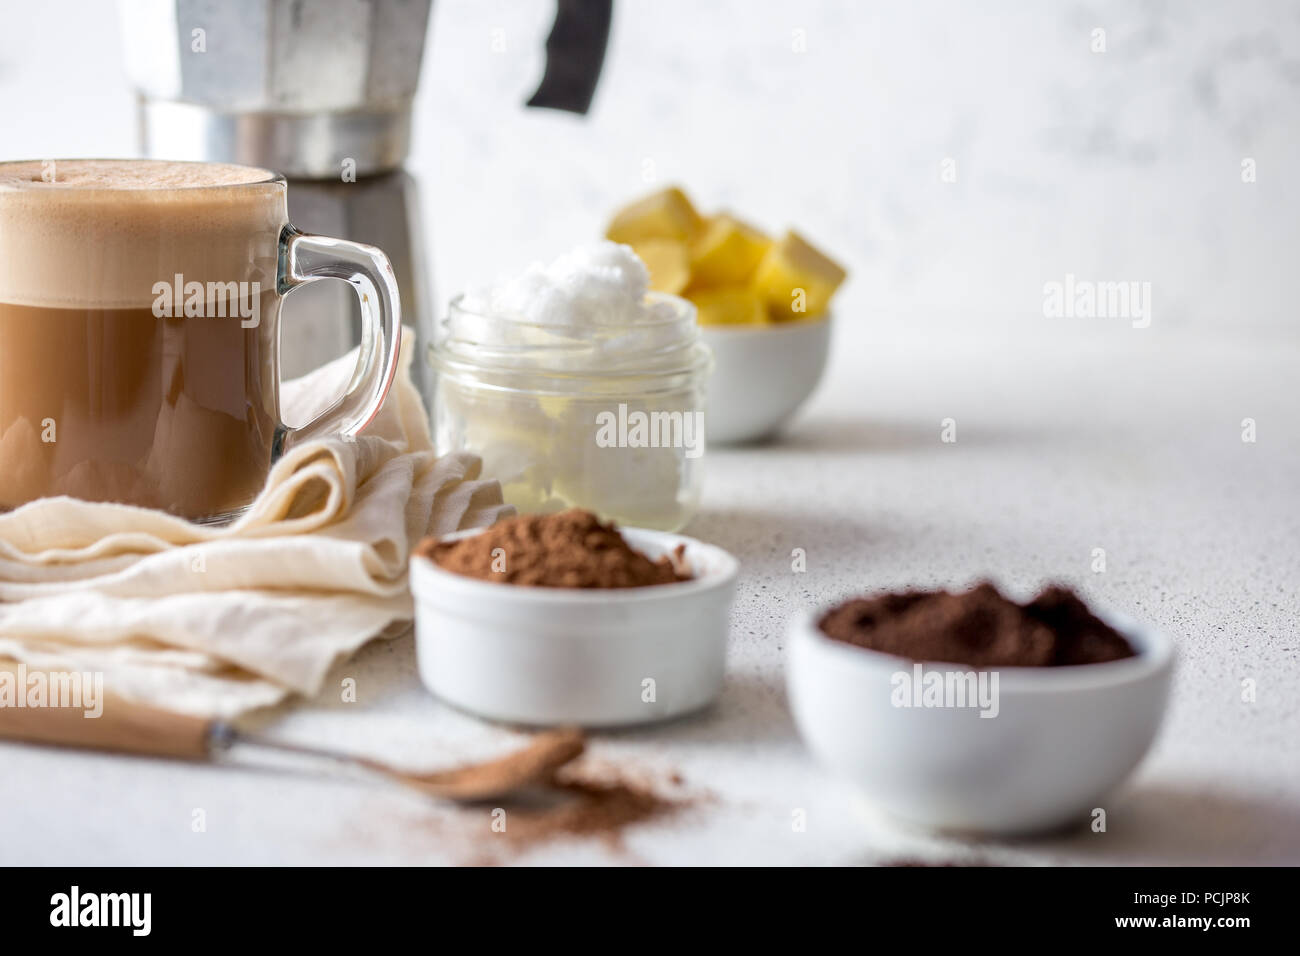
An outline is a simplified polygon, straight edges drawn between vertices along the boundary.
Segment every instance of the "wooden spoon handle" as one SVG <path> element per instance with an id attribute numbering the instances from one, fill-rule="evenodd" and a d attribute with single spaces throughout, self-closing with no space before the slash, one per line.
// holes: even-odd
<path id="1" fill-rule="evenodd" d="M 203 759 L 209 755 L 212 720 L 163 710 L 104 693 L 101 714 L 96 717 L 87 715 L 88 707 L 49 706 L 49 694 L 43 706 L 19 706 L 11 696 L 0 694 L 0 737 L 30 742 L 163 756 Z M 28 702 L 28 687 L 19 685 L 19 665 L 11 660 L 0 660 L 0 681 L 9 681 L 14 692 Z M 30 683 L 33 675 L 40 675 L 37 680 L 48 679 L 48 673 L 29 668 L 23 674 Z"/>

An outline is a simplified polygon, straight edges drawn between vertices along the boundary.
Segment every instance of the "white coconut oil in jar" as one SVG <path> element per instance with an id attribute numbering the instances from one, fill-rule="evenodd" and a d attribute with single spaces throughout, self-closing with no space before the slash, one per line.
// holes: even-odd
<path id="1" fill-rule="evenodd" d="M 629 247 L 605 242 L 578 248 L 547 266 L 535 265 L 521 275 L 455 299 L 430 354 L 435 373 L 434 430 L 438 453 L 467 450 L 483 458 L 483 476 L 500 479 L 506 501 L 526 513 L 582 507 L 627 526 L 672 530 L 682 528 L 698 508 L 705 446 L 705 384 L 712 367 L 711 355 L 699 339 L 694 306 L 678 297 L 648 292 L 648 273 Z"/>

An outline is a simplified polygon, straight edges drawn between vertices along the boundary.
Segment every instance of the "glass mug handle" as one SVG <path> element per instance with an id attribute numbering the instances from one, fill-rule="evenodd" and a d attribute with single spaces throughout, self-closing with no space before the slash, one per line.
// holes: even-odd
<path id="1" fill-rule="evenodd" d="M 397 372 L 401 336 L 399 292 L 389 259 L 377 248 L 356 242 L 301 233 L 289 225 L 281 234 L 279 291 L 284 296 L 297 287 L 324 278 L 340 278 L 351 284 L 358 297 L 361 315 L 361 338 L 358 363 L 345 393 L 318 416 L 300 428 L 280 424 L 273 453 L 273 460 L 289 447 L 313 439 L 335 435 L 354 437 L 378 414 Z"/>

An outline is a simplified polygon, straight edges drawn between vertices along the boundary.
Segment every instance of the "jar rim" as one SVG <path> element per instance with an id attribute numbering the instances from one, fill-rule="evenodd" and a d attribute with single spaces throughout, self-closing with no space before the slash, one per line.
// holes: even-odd
<path id="1" fill-rule="evenodd" d="M 701 339 L 694 304 L 670 293 L 649 292 L 645 300 L 652 304 L 666 303 L 673 307 L 670 316 L 649 321 L 575 328 L 559 325 L 526 321 L 504 314 L 494 314 L 464 308 L 464 293 L 453 298 L 431 350 L 430 360 L 437 368 L 451 372 L 525 375 L 553 383 L 599 380 L 659 379 L 684 375 L 708 374 L 712 369 L 712 352 Z M 474 336 L 474 327 L 480 320 L 489 329 L 520 334 L 524 341 L 492 341 L 493 335 Z"/>
<path id="2" fill-rule="evenodd" d="M 525 376 L 557 387 L 561 383 L 584 383 L 596 379 L 615 382 L 637 379 L 656 381 L 685 376 L 705 376 L 712 373 L 714 365 L 712 351 L 705 343 L 696 340 L 678 349 L 685 354 L 682 362 L 660 367 L 640 367 L 589 369 L 560 369 L 548 367 L 474 361 L 438 345 L 430 346 L 429 363 L 439 372 L 470 374 L 478 373 Z M 513 386 L 495 385 L 481 381 L 478 387 L 552 394 L 572 394 L 572 388 L 518 388 Z M 641 388 L 637 392 L 650 392 L 676 389 Z"/>

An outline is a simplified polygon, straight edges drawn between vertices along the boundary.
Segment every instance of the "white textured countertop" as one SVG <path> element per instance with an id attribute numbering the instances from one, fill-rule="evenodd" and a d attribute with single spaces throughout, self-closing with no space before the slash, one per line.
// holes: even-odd
<path id="1" fill-rule="evenodd" d="M 689 530 L 738 554 L 744 568 L 733 620 L 726 690 L 714 710 L 664 726 L 596 737 L 593 754 L 661 777 L 677 771 L 704 801 L 676 820 L 629 831 L 622 851 L 577 841 L 495 856 L 532 862 L 598 861 L 851 863 L 903 857 L 1021 862 L 1158 863 L 1300 862 L 1300 717 L 1296 582 L 1300 580 L 1299 454 L 1294 393 L 1300 349 L 1279 341 L 1266 351 L 1215 338 L 1163 341 L 1157 329 L 1063 336 L 1029 327 L 1006 332 L 1015 349 L 993 354 L 984 338 L 960 331 L 942 341 L 846 316 L 833 369 L 815 403 L 778 445 L 710 454 L 705 509 Z M 896 829 L 863 811 L 851 790 L 816 768 L 797 737 L 785 704 L 783 626 L 792 609 L 868 588 L 963 582 L 987 573 L 1015 586 L 1057 577 L 1077 584 L 1089 598 L 1133 613 L 1173 634 L 1180 652 L 1168 723 L 1131 788 L 1107 803 L 1110 829 L 1020 843 L 958 843 Z M 141 759 L 62 753 L 2 745 L 0 860 L 14 862 L 425 862 L 473 862 L 494 846 L 488 811 L 442 811 L 379 785 L 243 769 L 183 766 Z M 410 637 L 372 646 L 336 672 L 323 699 L 289 709 L 274 733 L 376 752 L 424 765 L 488 754 L 514 737 L 433 702 L 417 683 Z M 1259 422 L 1259 441 L 1242 444 L 1238 422 L 1248 414 Z M 343 677 L 357 679 L 357 703 L 337 702 Z M 1259 685 L 1255 704 L 1240 703 L 1240 681 L 1249 676 Z M 939 422 L 956 418 L 958 442 L 941 443 Z M 807 551 L 807 573 L 791 572 L 790 551 Z M 1095 547 L 1106 550 L 1106 573 L 1090 571 Z M 207 832 L 190 832 L 195 808 L 204 809 Z M 795 809 L 807 811 L 807 832 L 791 829 Z"/>
<path id="2" fill-rule="evenodd" d="M 866 9 L 848 5 L 731 4 L 693 14 L 694 5 L 624 4 L 593 116 L 587 121 L 517 109 L 538 74 L 546 6 L 445 4 L 437 11 L 412 172 L 421 180 L 440 295 L 591 236 L 610 207 L 657 181 L 683 180 L 707 208 L 729 203 L 769 228 L 794 223 L 841 257 L 855 274 L 839 298 L 833 359 L 820 392 L 777 444 L 709 453 L 704 508 L 687 532 L 730 549 L 742 562 L 724 695 L 710 712 L 655 728 L 596 737 L 595 756 L 662 776 L 677 772 L 700 801 L 680 817 L 629 831 L 619 850 L 597 842 L 555 842 L 518 854 L 500 850 L 485 811 L 443 811 L 376 784 L 252 768 L 198 766 L 0 745 L 0 863 L 409 863 L 474 862 L 863 863 L 903 858 L 1028 863 L 1300 863 L 1300 342 L 1292 277 L 1300 236 L 1300 118 L 1292 107 L 1300 80 L 1300 17 L 1286 4 L 1091 5 L 1046 13 L 1009 4 L 981 15 L 950 2 Z M 985 574 L 1017 587 L 1057 578 L 1169 632 L 1180 650 L 1168 719 L 1156 746 L 1127 788 L 1108 801 L 1109 829 L 1020 842 L 964 842 L 898 829 L 864 809 L 850 789 L 817 768 L 799 741 L 784 701 L 784 625 L 792 610 L 870 588 L 966 583 Z M 130 97 L 102 79 L 117 76 L 111 20 L 93 4 L 73 4 L 79 30 L 0 50 L 0 155 L 130 154 Z M 371 646 L 337 669 L 321 699 L 286 708 L 270 732 L 430 765 L 492 754 L 517 737 L 441 706 L 419 687 L 410 637 Z M 1043 284 L 1066 277 L 1152 282 L 1152 323 L 1042 317 Z M 485 52 L 498 20 L 506 29 L 508 56 Z M 1108 52 L 1089 53 L 1089 33 L 1107 27 Z M 357 703 L 337 701 L 344 677 L 357 679 Z M 54 101 L 84 123 L 43 119 Z M 807 572 L 791 572 L 791 549 L 807 551 Z M 792 30 L 806 30 L 807 53 L 790 52 Z M 957 182 L 940 180 L 940 162 L 956 158 Z M 1258 181 L 1242 183 L 1241 159 L 1255 159 Z M 943 419 L 956 420 L 957 442 L 939 440 Z M 29 107 L 14 92 L 49 83 Z M 1258 440 L 1242 442 L 1242 419 L 1255 419 Z M 1255 703 L 1240 700 L 1244 678 L 1257 682 Z M 1106 549 L 1106 572 L 1092 571 L 1093 548 Z M 806 831 L 791 827 L 794 810 L 806 810 Z"/>

